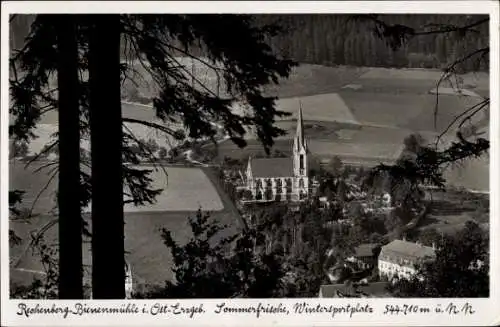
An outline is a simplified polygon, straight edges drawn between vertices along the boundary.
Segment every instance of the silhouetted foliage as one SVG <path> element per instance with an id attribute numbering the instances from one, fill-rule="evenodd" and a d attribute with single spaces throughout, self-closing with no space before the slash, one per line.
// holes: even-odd
<path id="1" fill-rule="evenodd" d="M 228 298 L 239 297 L 262 298 L 282 296 L 282 280 L 283 274 L 278 253 L 257 253 L 253 251 L 257 236 L 256 231 L 248 230 L 239 235 L 223 238 L 216 241 L 217 236 L 226 226 L 221 226 L 215 221 L 211 220 L 209 215 L 199 210 L 195 217 L 189 217 L 189 223 L 194 236 L 184 245 L 180 245 L 174 240 L 170 231 L 162 229 L 162 236 L 173 257 L 174 265 L 175 283 L 167 280 L 164 288 L 145 294 L 139 294 L 140 297 L 155 298 Z M 226 250 L 231 247 L 230 253 Z"/>

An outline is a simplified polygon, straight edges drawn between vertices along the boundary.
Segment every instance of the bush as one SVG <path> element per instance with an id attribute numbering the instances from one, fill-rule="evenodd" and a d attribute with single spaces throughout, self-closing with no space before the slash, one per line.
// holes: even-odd
<path id="1" fill-rule="evenodd" d="M 186 136 L 185 132 L 183 131 L 185 130 L 179 129 L 175 131 L 173 136 L 174 136 L 175 139 L 181 141 L 185 140 Z"/>
<path id="2" fill-rule="evenodd" d="M 242 196 L 243 199 L 246 200 L 251 200 L 253 197 L 252 192 L 249 190 L 244 190 Z"/>
<path id="3" fill-rule="evenodd" d="M 11 151 L 10 149 L 11 155 L 11 157 L 15 158 L 19 157 L 23 158 L 26 157 L 29 151 L 28 145 L 26 142 L 20 141 L 13 141 L 11 145 Z"/>
<path id="4" fill-rule="evenodd" d="M 158 154 L 159 159 L 163 160 L 167 158 L 168 154 L 168 152 L 166 148 L 164 147 L 159 147 Z"/>

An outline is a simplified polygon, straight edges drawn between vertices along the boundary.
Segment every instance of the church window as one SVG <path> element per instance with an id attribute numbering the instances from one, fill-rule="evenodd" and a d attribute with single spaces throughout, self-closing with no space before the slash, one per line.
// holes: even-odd
<path id="1" fill-rule="evenodd" d="M 281 179 L 277 179 L 276 182 L 276 186 L 278 189 L 282 188 L 282 181 Z"/>
<path id="2" fill-rule="evenodd" d="M 303 179 L 299 179 L 299 188 L 304 188 L 304 180 Z"/>
<path id="3" fill-rule="evenodd" d="M 304 155 L 301 154 L 299 158 L 299 166 L 302 171 L 304 168 Z"/>
<path id="4" fill-rule="evenodd" d="M 262 192 L 259 190 L 256 195 L 256 200 L 262 200 Z"/>
<path id="5" fill-rule="evenodd" d="M 256 182 L 256 187 L 258 188 L 262 188 L 262 180 L 261 179 L 257 179 Z"/>
<path id="6" fill-rule="evenodd" d="M 267 189 L 264 194 L 266 200 L 272 200 L 274 196 L 273 192 L 269 189 Z"/>

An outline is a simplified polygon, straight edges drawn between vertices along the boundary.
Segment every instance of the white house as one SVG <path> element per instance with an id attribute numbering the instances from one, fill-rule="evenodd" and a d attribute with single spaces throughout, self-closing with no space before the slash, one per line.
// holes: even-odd
<path id="1" fill-rule="evenodd" d="M 391 280 L 395 278 L 408 278 L 416 273 L 416 265 L 421 264 L 429 260 L 433 260 L 435 257 L 435 248 L 433 247 L 425 246 L 418 243 L 409 242 L 405 240 L 394 240 L 394 241 L 382 247 L 378 259 L 378 268 L 380 277 L 384 276 Z"/>

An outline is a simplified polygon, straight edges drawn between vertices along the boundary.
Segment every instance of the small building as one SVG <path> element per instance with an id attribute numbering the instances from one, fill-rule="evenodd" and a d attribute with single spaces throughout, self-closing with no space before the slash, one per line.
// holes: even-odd
<path id="1" fill-rule="evenodd" d="M 321 285 L 319 293 L 319 298 L 384 298 L 391 297 L 391 293 L 387 290 L 388 282 L 376 282 L 372 283 L 360 284 L 345 283 L 339 284 Z"/>
<path id="2" fill-rule="evenodd" d="M 416 266 L 422 264 L 427 261 L 435 259 L 435 248 L 427 246 L 417 243 L 409 242 L 405 240 L 395 240 L 390 243 L 382 247 L 378 259 L 378 268 L 380 277 L 385 277 L 389 280 L 396 278 L 408 278 L 416 273 Z"/>
<path id="3" fill-rule="evenodd" d="M 366 243 L 360 245 L 355 248 L 354 253 L 351 257 L 347 258 L 346 257 L 346 261 L 352 262 L 354 264 L 360 269 L 366 269 L 374 267 L 377 265 L 377 255 L 376 250 L 379 245 L 374 243 Z"/>

